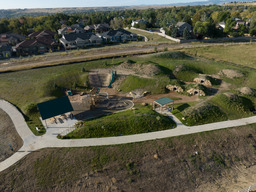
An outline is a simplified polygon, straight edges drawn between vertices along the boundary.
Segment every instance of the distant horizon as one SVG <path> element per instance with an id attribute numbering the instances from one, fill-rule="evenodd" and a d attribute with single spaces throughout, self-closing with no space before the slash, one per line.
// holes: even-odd
<path id="1" fill-rule="evenodd" d="M 61 8 L 75 8 L 106 7 L 116 7 L 137 6 L 160 6 L 176 4 L 181 3 L 189 3 L 207 1 L 209 0 L 164 0 L 158 1 L 158 3 L 157 4 L 155 0 L 128 0 L 124 2 L 115 0 L 110 1 L 104 0 L 99 0 L 95 2 L 90 1 L 86 0 L 82 1 L 83 0 L 72 0 L 74 1 L 66 0 L 62 0 L 61 2 L 57 2 L 57 0 L 46 0 L 42 1 L 26 0 L 21 1 L 19 0 L 14 0 L 12 1 L 7 1 L 3 4 L 2 4 L 0 9 L 34 9 Z"/>

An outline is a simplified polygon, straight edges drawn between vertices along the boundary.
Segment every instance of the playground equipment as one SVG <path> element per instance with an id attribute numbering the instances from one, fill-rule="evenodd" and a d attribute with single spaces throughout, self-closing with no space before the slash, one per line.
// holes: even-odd
<path id="1" fill-rule="evenodd" d="M 72 92 L 73 91 L 69 90 L 65 93 L 69 96 L 73 96 Z"/>
<path id="2" fill-rule="evenodd" d="M 115 81 L 116 71 L 112 71 L 112 78 L 108 86 L 108 88 L 111 88 L 112 87 L 112 83 Z"/>
<path id="3" fill-rule="evenodd" d="M 89 93 L 90 97 L 90 110 L 94 110 L 96 107 L 97 97 L 100 91 L 100 89 L 98 88 L 92 88 L 94 89 L 90 90 L 90 95 Z"/>

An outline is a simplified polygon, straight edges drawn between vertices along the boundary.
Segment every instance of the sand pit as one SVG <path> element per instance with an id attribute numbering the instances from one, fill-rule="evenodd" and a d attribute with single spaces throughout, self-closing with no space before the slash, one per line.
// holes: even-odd
<path id="1" fill-rule="evenodd" d="M 84 120 L 94 118 L 101 116 L 106 115 L 120 111 L 126 110 L 133 107 L 133 103 L 130 98 L 123 97 L 119 97 L 115 95 L 109 95 L 106 93 L 100 93 L 99 96 L 95 97 L 95 109 L 94 107 L 92 111 L 91 104 L 91 98 L 89 95 L 81 96 L 79 96 L 83 99 L 71 100 L 72 107 L 73 105 L 74 110 L 73 114 L 74 114 L 77 120 Z"/>

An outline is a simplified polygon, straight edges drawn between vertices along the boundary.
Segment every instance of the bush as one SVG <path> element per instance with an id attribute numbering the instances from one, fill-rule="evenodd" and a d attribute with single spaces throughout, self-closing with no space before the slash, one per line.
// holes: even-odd
<path id="1" fill-rule="evenodd" d="M 156 58 L 161 58 L 166 59 L 164 58 L 169 59 L 186 59 L 190 58 L 189 56 L 182 52 L 163 52 L 165 53 L 160 53 L 153 56 Z"/>
<path id="2" fill-rule="evenodd" d="M 28 104 L 25 108 L 25 113 L 28 115 L 33 114 L 38 112 L 37 105 L 33 103 Z"/>

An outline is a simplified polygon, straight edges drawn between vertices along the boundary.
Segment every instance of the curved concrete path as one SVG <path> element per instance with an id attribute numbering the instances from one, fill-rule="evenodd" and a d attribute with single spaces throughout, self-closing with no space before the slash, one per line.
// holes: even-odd
<path id="1" fill-rule="evenodd" d="M 256 123 L 256 116 L 235 120 L 226 121 L 190 127 L 184 125 L 174 116 L 169 112 L 162 112 L 171 118 L 177 123 L 177 127 L 175 129 L 171 129 L 162 131 L 154 132 L 132 135 L 113 137 L 98 138 L 80 139 L 59 140 L 56 136 L 57 135 L 56 130 L 52 129 L 47 129 L 46 135 L 40 136 L 36 136 L 32 133 L 28 127 L 22 114 L 18 110 L 18 109 L 11 104 L 3 100 L 0 100 L 0 106 L 11 118 L 19 134 L 23 140 L 23 145 L 18 152 L 17 152 L 10 157 L 0 163 L 0 172 L 6 169 L 17 162 L 21 159 L 28 154 L 32 152 L 43 148 L 56 147 L 79 147 L 90 146 L 111 145 L 122 144 L 152 140 L 165 138 L 196 133 L 215 130 L 232 127 L 240 126 L 249 124 Z"/>

